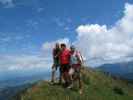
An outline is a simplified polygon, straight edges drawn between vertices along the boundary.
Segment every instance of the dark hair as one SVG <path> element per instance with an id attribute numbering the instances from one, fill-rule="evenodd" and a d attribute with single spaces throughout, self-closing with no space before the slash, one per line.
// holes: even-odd
<path id="1" fill-rule="evenodd" d="M 62 47 L 66 47 L 66 44 L 62 43 L 61 46 Z"/>

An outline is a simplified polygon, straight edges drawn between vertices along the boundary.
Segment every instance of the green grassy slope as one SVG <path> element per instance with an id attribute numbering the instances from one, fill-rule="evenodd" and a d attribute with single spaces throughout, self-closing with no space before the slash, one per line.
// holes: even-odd
<path id="1" fill-rule="evenodd" d="M 97 72 L 90 69 L 89 70 L 85 68 L 86 69 L 82 69 L 82 77 L 84 85 L 83 93 L 81 96 L 78 92 L 76 88 L 72 90 L 67 89 L 62 87 L 63 86 L 55 85 L 50 85 L 49 82 L 45 81 L 39 82 L 31 88 L 27 89 L 27 91 L 22 94 L 21 95 L 21 100 L 133 100 L 133 88 L 131 84 L 130 86 L 127 82 L 120 80 L 112 79 L 114 78 L 105 75 L 101 72 Z"/>

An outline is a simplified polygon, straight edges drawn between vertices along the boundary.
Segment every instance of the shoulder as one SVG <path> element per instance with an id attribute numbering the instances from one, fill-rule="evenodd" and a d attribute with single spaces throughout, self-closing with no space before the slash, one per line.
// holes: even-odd
<path id="1" fill-rule="evenodd" d="M 77 51 L 75 52 L 77 56 L 80 56 L 80 54 L 81 56 L 80 51 Z"/>
<path id="2" fill-rule="evenodd" d="M 65 52 L 70 55 L 71 53 L 72 52 L 68 49 L 66 49 Z"/>
<path id="3" fill-rule="evenodd" d="M 65 49 L 66 52 L 70 52 L 70 50 L 69 49 Z"/>

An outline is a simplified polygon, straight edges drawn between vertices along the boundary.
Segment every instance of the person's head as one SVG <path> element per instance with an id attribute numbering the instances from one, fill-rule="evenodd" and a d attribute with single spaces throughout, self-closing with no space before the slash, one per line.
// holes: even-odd
<path id="1" fill-rule="evenodd" d="M 55 48 L 60 48 L 60 44 L 58 43 L 56 43 L 55 46 Z"/>
<path id="2" fill-rule="evenodd" d="M 70 49 L 73 53 L 74 52 L 76 48 L 74 47 L 76 46 L 72 45 L 71 44 Z"/>
<path id="3" fill-rule="evenodd" d="M 61 45 L 61 49 L 64 50 L 66 48 L 66 44 L 62 43 Z"/>

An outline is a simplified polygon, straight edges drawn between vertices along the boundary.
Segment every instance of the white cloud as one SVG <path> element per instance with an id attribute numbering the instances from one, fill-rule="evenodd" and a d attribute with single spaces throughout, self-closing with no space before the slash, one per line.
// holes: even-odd
<path id="1" fill-rule="evenodd" d="M 51 60 L 48 56 L 46 59 L 46 57 L 39 55 L 1 55 L 0 58 L 1 59 L 0 62 L 0 72 L 3 71 L 25 71 L 29 70 L 29 71 L 34 69 L 35 70 L 40 70 L 38 69 L 44 70 L 42 69 L 47 70 L 50 68 L 51 64 L 50 62 Z"/>
<path id="2" fill-rule="evenodd" d="M 4 34 L 4 35 L 0 37 L 0 43 L 4 43 L 3 44 L 14 42 L 13 43 L 17 41 L 18 42 L 19 41 L 23 41 L 30 38 L 30 35 L 26 34 L 27 35 L 21 35 L 21 33 L 18 33 L 18 35 L 14 35 L 14 33 L 10 32 L 12 33 L 0 33 L 0 34 Z M 5 34 L 10 34 L 8 36 Z"/>
<path id="3" fill-rule="evenodd" d="M 14 5 L 13 0 L 0 0 L 0 3 L 3 4 L 5 8 L 10 8 L 14 7 Z"/>
<path id="4" fill-rule="evenodd" d="M 57 43 L 61 43 L 59 44 L 64 43 L 69 46 L 70 44 L 70 40 L 67 38 L 61 38 L 63 39 L 59 39 L 55 41 L 47 42 L 43 44 L 42 49 L 45 51 L 52 51 L 50 50 L 55 47 L 53 46 Z"/>
<path id="5" fill-rule="evenodd" d="M 119 20 L 116 23 L 112 28 L 109 29 L 108 30 L 106 25 L 90 24 L 84 25 L 80 25 L 76 30 L 78 34 L 77 39 L 75 42 L 75 43 L 80 49 L 89 61 L 90 58 L 91 59 L 95 60 L 97 59 L 107 61 L 105 60 L 115 61 L 121 59 L 125 59 L 129 56 L 132 56 L 133 54 L 133 27 L 132 29 L 133 23 L 133 5 L 126 3 L 125 5 L 124 16 Z M 107 62 L 103 62 L 101 63 L 105 63 Z"/>
<path id="6" fill-rule="evenodd" d="M 86 25 L 80 25 L 77 29 L 78 35 L 81 36 L 84 34 L 88 34 L 88 32 L 93 33 L 99 34 L 100 33 L 104 33 L 108 30 L 107 29 L 106 25 L 101 26 L 97 24 L 92 25 L 94 24 L 88 25 L 90 24 Z"/>

